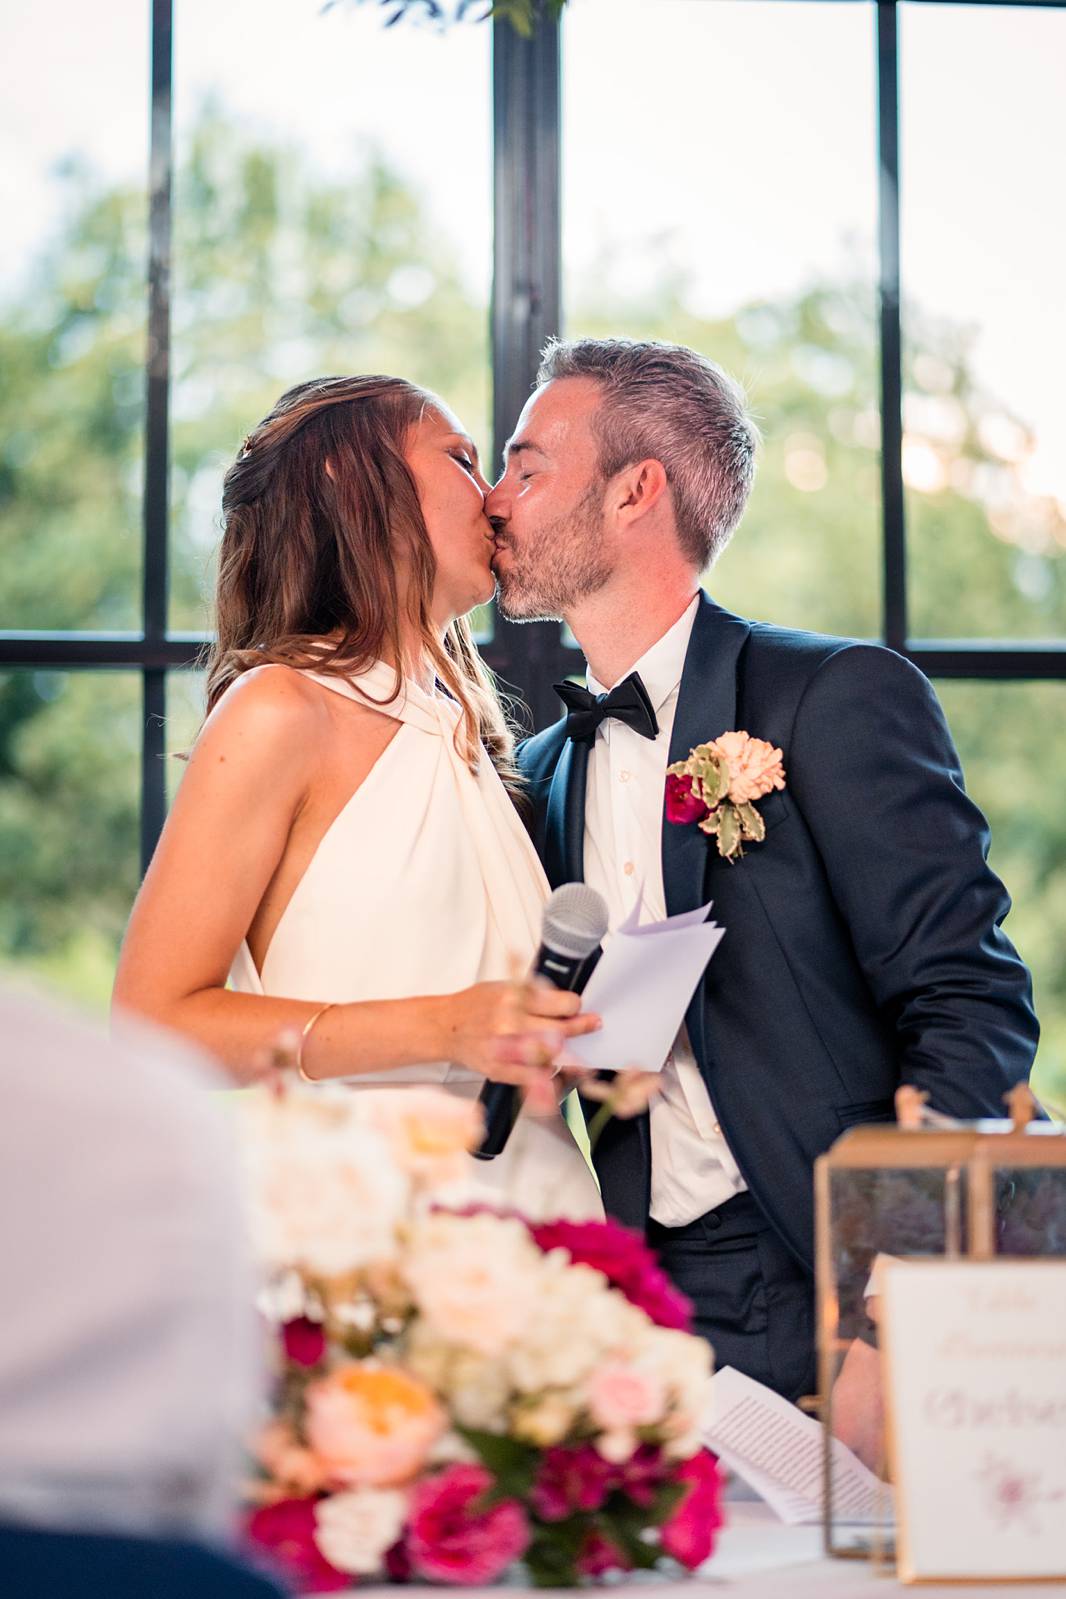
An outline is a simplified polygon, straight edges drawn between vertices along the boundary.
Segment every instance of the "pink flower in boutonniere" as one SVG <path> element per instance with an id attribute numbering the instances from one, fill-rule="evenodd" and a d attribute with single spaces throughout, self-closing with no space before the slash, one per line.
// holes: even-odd
<path id="1" fill-rule="evenodd" d="M 716 836 L 719 854 L 731 863 L 743 854 L 743 841 L 762 841 L 765 836 L 765 822 L 753 802 L 785 787 L 782 750 L 743 731 L 727 731 L 711 742 L 695 746 L 687 760 L 672 764 L 667 771 L 666 818 L 679 825 L 697 825 L 707 834 Z"/>

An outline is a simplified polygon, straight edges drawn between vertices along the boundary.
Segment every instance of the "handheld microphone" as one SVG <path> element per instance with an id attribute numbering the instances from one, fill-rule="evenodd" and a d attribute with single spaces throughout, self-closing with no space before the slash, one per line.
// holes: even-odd
<path id="1" fill-rule="evenodd" d="M 544 909 L 541 944 L 532 968 L 532 975 L 544 977 L 560 990 L 580 992 L 589 971 L 589 959 L 598 948 L 607 932 L 609 919 L 607 905 L 598 892 L 582 883 L 573 882 L 559 887 L 551 895 Z M 474 1156 L 488 1161 L 501 1153 L 511 1132 L 519 1106 L 515 1085 L 486 1081 L 479 1094 L 485 1120 L 485 1135 Z"/>

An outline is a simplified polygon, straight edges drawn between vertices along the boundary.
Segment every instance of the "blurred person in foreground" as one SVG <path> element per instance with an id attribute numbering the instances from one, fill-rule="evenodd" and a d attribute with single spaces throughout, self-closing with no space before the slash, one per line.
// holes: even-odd
<path id="1" fill-rule="evenodd" d="M 0 1338 L 0 1570 L 4 1592 L 23 1594 L 198 1595 L 267 1599 L 278 1590 L 230 1555 L 244 1443 L 260 1397 L 260 1334 L 253 1313 L 253 1277 L 238 1197 L 232 1148 L 208 1091 L 221 1081 L 200 1055 L 150 1028 L 131 1024 L 112 1039 L 41 1001 L 0 990 L 0 1028 L 5 1058 L 0 1137 L 0 1278 L 4 1285 Z"/>
<path id="2" fill-rule="evenodd" d="M 814 1391 L 812 1162 L 850 1125 L 894 1119 L 893 1094 L 902 1082 L 927 1091 L 933 1108 L 959 1117 L 1003 1114 L 1003 1094 L 1029 1074 L 1038 1036 L 1028 972 L 1000 927 L 1011 901 L 987 865 L 989 828 L 969 797 L 942 711 L 926 678 L 900 655 L 874 644 L 785 629 L 727 613 L 701 591 L 701 580 L 739 523 L 752 485 L 757 435 L 736 384 L 715 364 L 686 347 L 615 339 L 552 343 L 505 453 L 505 471 L 486 502 L 497 533 L 496 571 L 502 613 L 513 620 L 565 619 L 587 658 L 587 690 L 561 685 L 570 714 L 520 747 L 518 760 L 535 808 L 537 842 L 552 882 L 583 878 L 605 895 L 616 927 L 642 887 L 646 917 L 688 912 L 710 901 L 725 936 L 694 996 L 648 1115 L 608 1124 L 594 1154 L 607 1212 L 646 1231 L 724 1364 L 732 1365 L 792 1399 Z M 738 798 L 757 807 L 765 836 L 730 861 L 700 826 L 701 806 L 667 790 L 667 766 L 723 735 Z M 849 1370 L 864 1381 L 874 1356 L 857 1343 Z"/>
<path id="3" fill-rule="evenodd" d="M 538 1114 L 527 1104 L 503 1157 L 489 1165 L 469 1159 L 470 1188 L 536 1215 L 602 1215 L 596 1183 L 559 1110 L 547 1076 L 563 1043 L 597 1025 L 574 996 L 511 979 L 529 968 L 539 940 L 547 882 L 514 802 L 520 790 L 505 716 L 464 617 L 494 595 L 493 538 L 475 445 L 442 400 L 396 377 L 339 377 L 310 381 L 288 391 L 247 439 L 225 478 L 214 648 L 208 674 L 208 714 L 130 921 L 115 983 L 115 1004 L 142 1013 L 206 1045 L 240 1083 L 260 1075 L 282 1036 L 292 1036 L 300 1072 L 310 1080 L 343 1079 L 364 1094 L 392 1095 L 412 1084 L 435 1083 L 473 1105 L 487 1077 L 540 1090 Z"/>

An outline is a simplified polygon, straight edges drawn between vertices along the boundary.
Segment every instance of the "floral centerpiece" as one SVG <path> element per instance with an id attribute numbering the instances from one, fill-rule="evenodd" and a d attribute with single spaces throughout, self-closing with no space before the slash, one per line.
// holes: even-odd
<path id="1" fill-rule="evenodd" d="M 531 1222 L 462 1203 L 465 1154 L 481 1136 L 478 1106 L 429 1088 L 358 1096 L 342 1089 L 294 1087 L 248 1095 L 240 1113 L 258 1248 L 269 1278 L 263 1302 L 277 1335 L 276 1404 L 254 1445 L 258 1476 L 250 1488 L 249 1537 L 271 1550 L 303 1592 L 338 1590 L 368 1577 L 477 1585 L 493 1582 L 520 1563 L 535 1584 L 571 1586 L 610 1572 L 673 1562 L 692 1570 L 709 1557 L 719 1521 L 716 1464 L 698 1440 L 710 1371 L 710 1348 L 689 1332 L 689 1304 L 673 1289 L 638 1236 L 611 1223 Z"/>

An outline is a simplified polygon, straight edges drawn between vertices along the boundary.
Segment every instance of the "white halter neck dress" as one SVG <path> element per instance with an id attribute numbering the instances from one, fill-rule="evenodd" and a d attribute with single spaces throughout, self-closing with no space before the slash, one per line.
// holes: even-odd
<path id="1" fill-rule="evenodd" d="M 454 744 L 459 707 L 446 696 L 427 693 L 409 679 L 394 699 L 395 671 L 382 662 L 348 678 L 301 672 L 324 688 L 371 706 L 402 724 L 370 772 L 330 825 L 284 911 L 258 971 L 246 943 L 241 944 L 229 978 L 233 989 L 324 1004 L 449 993 L 529 967 L 538 942 L 548 886 L 532 845 L 487 753 L 473 775 Z M 503 1153 L 491 1162 L 470 1161 L 472 1182 L 482 1197 L 537 1217 L 563 1215 L 580 1219 L 603 1214 L 595 1181 L 561 1114 L 535 1117 L 523 1112 Z M 432 1062 L 346 1078 L 354 1092 L 396 1093 L 408 1084 L 435 1084 L 466 1097 L 476 1097 L 484 1079 L 454 1062 Z"/>

